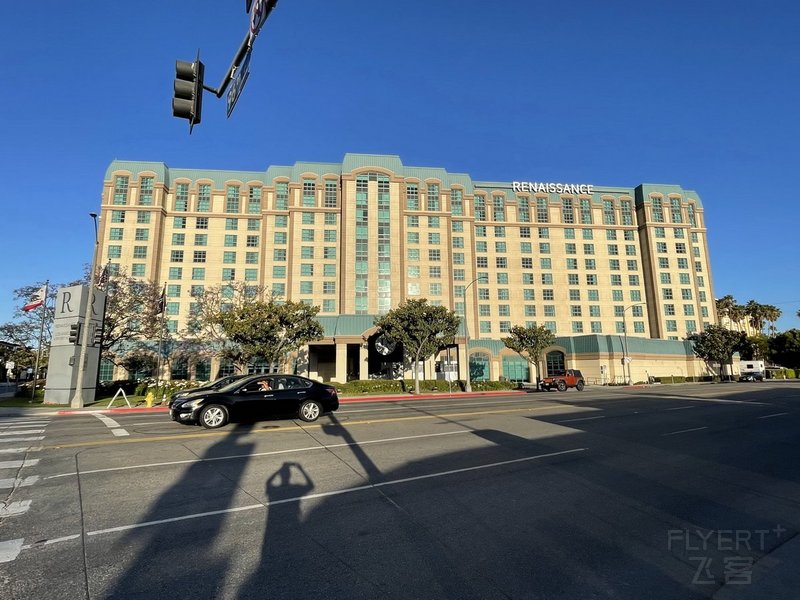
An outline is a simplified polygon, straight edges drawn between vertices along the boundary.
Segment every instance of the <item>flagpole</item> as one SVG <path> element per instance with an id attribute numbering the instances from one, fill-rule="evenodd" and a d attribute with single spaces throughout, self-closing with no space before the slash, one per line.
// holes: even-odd
<path id="1" fill-rule="evenodd" d="M 42 350 L 43 336 L 44 327 L 46 315 L 49 280 L 46 280 L 45 286 L 44 301 L 41 307 L 42 311 L 39 336 L 37 353 L 34 372 L 33 375 L 33 382 L 31 394 L 31 402 L 35 401 L 35 394 L 37 383 Z"/>

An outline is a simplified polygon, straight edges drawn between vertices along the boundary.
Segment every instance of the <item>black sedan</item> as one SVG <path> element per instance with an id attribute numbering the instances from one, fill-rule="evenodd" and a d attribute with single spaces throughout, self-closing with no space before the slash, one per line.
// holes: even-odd
<path id="1" fill-rule="evenodd" d="M 273 374 L 269 375 L 255 375 L 239 379 L 218 390 L 204 392 L 170 401 L 170 418 L 181 423 L 197 423 L 208 429 L 219 428 L 232 421 L 250 421 L 263 419 L 273 416 L 292 416 L 307 422 L 315 421 L 324 412 L 337 411 L 339 404 L 336 388 L 301 376 Z"/>

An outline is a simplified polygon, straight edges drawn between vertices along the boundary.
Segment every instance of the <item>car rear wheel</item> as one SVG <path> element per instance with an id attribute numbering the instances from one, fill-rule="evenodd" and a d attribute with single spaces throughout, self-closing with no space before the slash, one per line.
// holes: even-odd
<path id="1" fill-rule="evenodd" d="M 566 391 L 567 387 L 566 382 L 562 380 L 559 380 L 556 385 L 558 392 L 562 392 Z"/>
<path id="2" fill-rule="evenodd" d="M 584 389 L 585 385 L 583 381 L 579 381 L 576 385 L 576 389 L 579 391 L 581 391 Z"/>
<path id="3" fill-rule="evenodd" d="M 201 411 L 199 419 L 201 425 L 205 428 L 210 429 L 219 428 L 227 424 L 229 420 L 228 410 L 224 406 L 214 404 L 207 406 Z"/>
<path id="4" fill-rule="evenodd" d="M 322 412 L 322 408 L 319 402 L 315 400 L 307 400 L 300 405 L 298 417 L 302 420 L 308 422 L 312 422 L 318 419 Z"/>

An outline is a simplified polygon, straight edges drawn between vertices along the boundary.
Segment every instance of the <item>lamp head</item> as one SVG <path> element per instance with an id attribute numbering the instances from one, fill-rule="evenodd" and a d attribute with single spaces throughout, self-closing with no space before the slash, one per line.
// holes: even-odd
<path id="1" fill-rule="evenodd" d="M 91 212 L 90 211 L 89 216 L 94 219 L 98 217 L 97 213 Z"/>

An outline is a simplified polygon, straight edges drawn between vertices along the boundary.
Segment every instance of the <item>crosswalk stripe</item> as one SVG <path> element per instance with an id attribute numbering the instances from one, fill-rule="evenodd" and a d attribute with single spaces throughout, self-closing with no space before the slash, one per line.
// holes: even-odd
<path id="1" fill-rule="evenodd" d="M 0 461 L 0 469 L 9 468 L 21 468 L 25 467 L 34 466 L 39 463 L 39 459 L 27 459 L 23 460 L 5 461 Z"/>
<path id="2" fill-rule="evenodd" d="M 29 509 L 31 504 L 31 500 L 20 501 L 12 502 L 5 506 L 0 502 L 0 518 L 19 515 L 26 513 Z"/>
<path id="3" fill-rule="evenodd" d="M 38 436 L 36 437 L 18 438 L 0 439 L 0 443 L 8 442 L 9 443 L 14 442 L 14 443 L 18 442 L 29 441 L 40 441 L 44 439 L 44 436 Z"/>
<path id="4" fill-rule="evenodd" d="M 0 542 L 0 563 L 3 563 L 13 561 L 19 554 L 22 549 L 24 539 L 19 539 L 11 540 L 3 542 Z"/>
<path id="5" fill-rule="evenodd" d="M 0 479 L 0 489 L 7 489 L 23 487 L 27 487 L 33 485 L 41 478 L 37 475 L 33 476 L 30 476 L 23 479 L 21 478 L 14 478 Z"/>
<path id="6" fill-rule="evenodd" d="M 35 447 L 26 447 L 12 448 L 0 449 L 0 454 L 12 454 L 23 453 L 28 452 L 39 451 L 43 448 L 40 446 Z"/>
<path id="7" fill-rule="evenodd" d="M 23 435 L 43 433 L 46 431 L 43 429 L 33 429 L 35 430 L 18 431 L 8 432 L 4 432 L 0 433 L 0 437 Z"/>

